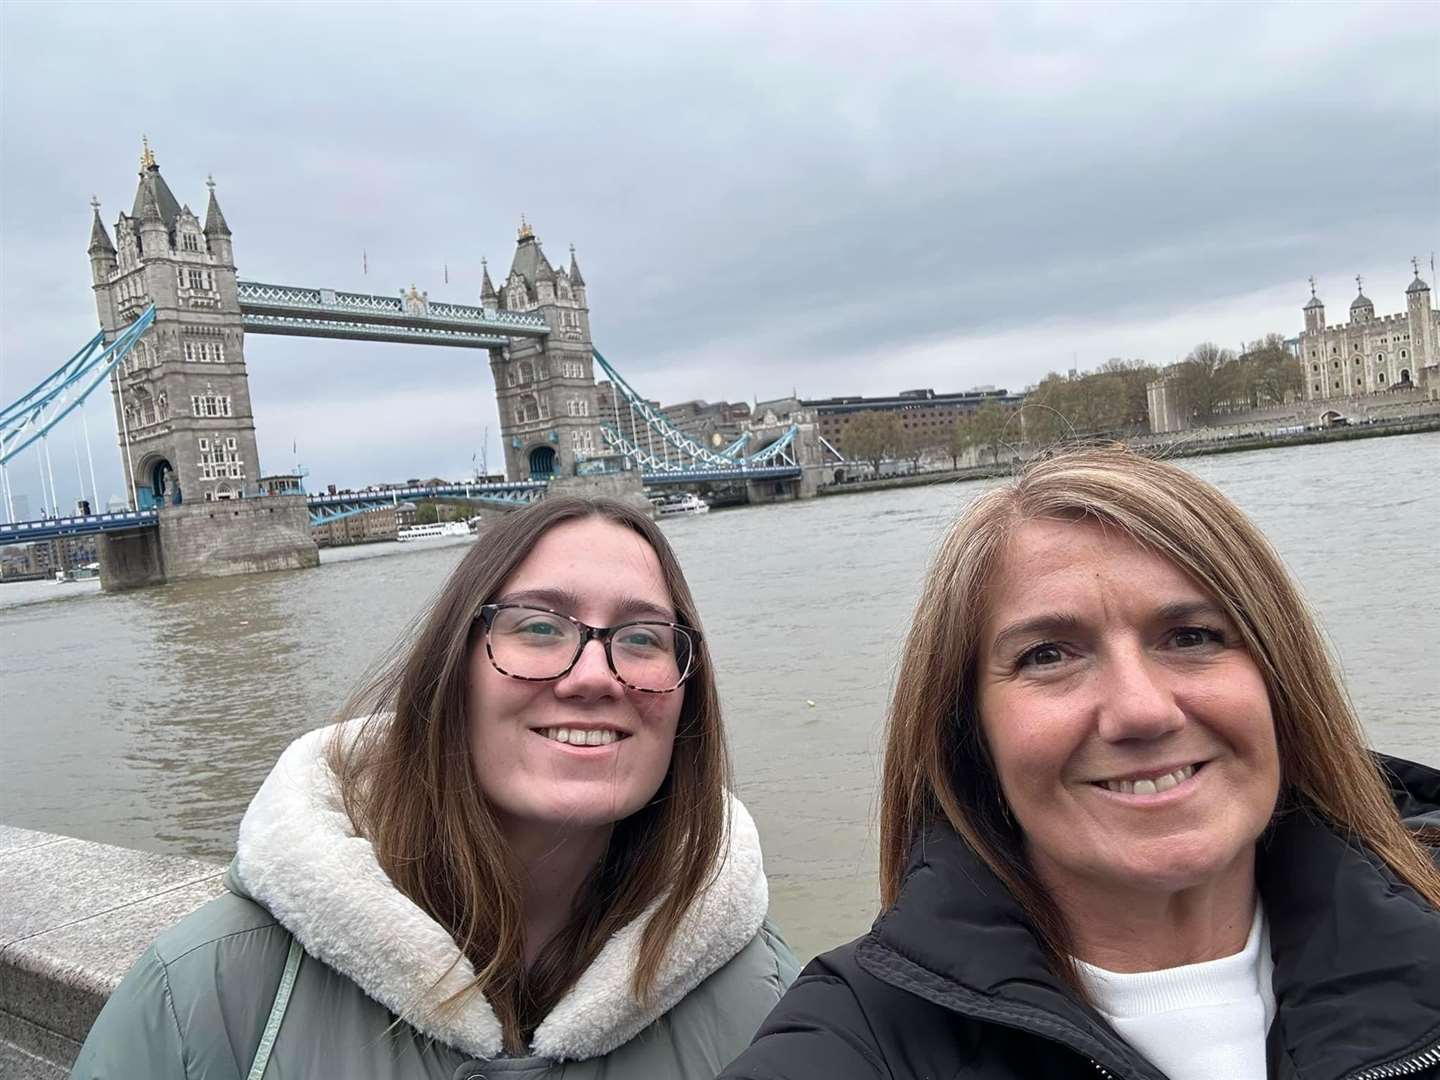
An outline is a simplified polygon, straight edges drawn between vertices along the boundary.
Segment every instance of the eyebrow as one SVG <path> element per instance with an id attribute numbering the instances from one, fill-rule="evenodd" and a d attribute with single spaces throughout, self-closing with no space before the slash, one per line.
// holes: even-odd
<path id="1" fill-rule="evenodd" d="M 1075 616 L 1051 611 L 1008 624 L 996 633 L 990 647 L 992 652 L 1002 651 L 1004 647 L 1014 641 L 1076 633 L 1081 628 L 1081 620 Z M 1153 622 L 1166 623 L 1183 622 L 1199 618 L 1208 618 L 1229 624 L 1231 620 L 1219 606 L 1207 599 L 1178 601 L 1163 605 L 1155 610 L 1150 617 Z"/>
<path id="2" fill-rule="evenodd" d="M 498 598 L 495 603 L 537 604 L 570 613 L 580 609 L 584 602 L 577 594 L 567 589 L 546 587 L 508 593 Z M 615 605 L 613 618 L 621 622 L 637 617 L 652 617 L 669 622 L 676 622 L 676 614 L 669 608 L 640 598 L 628 597 L 621 600 Z"/>
<path id="3" fill-rule="evenodd" d="M 1005 625 L 993 638 L 990 648 L 992 652 L 1002 651 L 1003 647 L 1015 640 L 1073 633 L 1080 627 L 1080 620 L 1074 616 L 1060 613 L 1045 613 Z"/>

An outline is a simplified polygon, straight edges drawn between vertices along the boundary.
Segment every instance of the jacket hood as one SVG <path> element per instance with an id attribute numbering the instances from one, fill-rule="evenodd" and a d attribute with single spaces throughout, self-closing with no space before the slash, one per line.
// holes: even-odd
<path id="1" fill-rule="evenodd" d="M 1398 880 L 1376 856 L 1339 834 L 1316 814 L 1302 809 L 1279 815 L 1259 843 L 1256 880 L 1270 927 L 1277 1012 L 1268 1040 L 1274 1076 L 1276 1055 L 1283 1055 L 1304 1076 L 1339 1077 L 1376 1062 L 1376 1050 L 1393 1049 L 1396 1059 L 1440 1037 L 1440 981 L 1434 977 L 1434 957 L 1440 954 L 1440 912 Z M 857 963 L 872 976 L 970 1017 L 1030 1031 L 1073 1048 L 1118 1076 L 1154 1078 L 1161 1076 L 1053 973 L 1020 905 L 969 845 L 943 822 L 918 837 L 899 897 L 856 948 Z M 1440 772 L 1408 762 L 1379 758 L 1398 811 L 1411 828 L 1440 823 Z M 1351 1037 L 1358 1028 L 1368 1033 L 1361 1043 Z"/>
<path id="2" fill-rule="evenodd" d="M 231 879 L 290 931 L 306 951 L 356 983 L 363 992 L 427 1035 L 483 1060 L 503 1054 L 502 1026 L 484 995 L 469 994 L 458 1007 L 437 1010 L 436 1005 L 472 984 L 475 971 L 447 930 L 395 888 L 381 867 L 369 840 L 358 834 L 344 809 L 336 778 L 324 755 L 330 737 L 353 738 L 361 720 L 302 735 L 284 752 L 242 818 Z M 712 883 L 686 913 L 662 963 L 648 1005 L 634 999 L 630 985 L 644 927 L 658 903 L 612 937 L 534 1033 L 532 1054 L 554 1060 L 579 1060 L 608 1054 L 634 1037 L 735 956 L 760 931 L 769 903 L 757 829 L 740 801 L 729 798 L 728 844 Z"/>

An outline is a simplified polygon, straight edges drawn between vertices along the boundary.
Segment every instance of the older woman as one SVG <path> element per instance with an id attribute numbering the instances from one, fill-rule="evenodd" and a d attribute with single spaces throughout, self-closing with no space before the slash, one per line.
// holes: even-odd
<path id="1" fill-rule="evenodd" d="M 1312 620 L 1270 545 L 1224 496 L 1180 468 L 1114 449 L 1060 454 L 976 501 L 951 531 L 930 574 L 909 635 L 890 717 L 881 820 L 883 912 L 868 935 L 812 962 L 763 1026 L 755 1044 L 722 1075 L 737 1080 L 884 1078 L 1059 1078 L 1364 1080 L 1440 1074 L 1440 871 L 1411 827 L 1440 826 L 1440 774 L 1370 754 Z"/>
<path id="2" fill-rule="evenodd" d="M 711 1078 L 742 1049 L 795 973 L 794 959 L 765 921 L 768 893 L 754 824 L 729 791 L 729 772 L 713 672 L 689 589 L 668 544 L 647 516 L 618 502 L 548 499 L 503 521 L 480 540 L 445 584 L 414 641 L 359 701 L 370 717 L 309 734 L 287 749 L 244 817 L 226 894 L 160 936 L 112 995 L 79 1054 L 74 1077 L 288 1080 L 299 1077 L 573 1080 L 631 1077 Z"/>

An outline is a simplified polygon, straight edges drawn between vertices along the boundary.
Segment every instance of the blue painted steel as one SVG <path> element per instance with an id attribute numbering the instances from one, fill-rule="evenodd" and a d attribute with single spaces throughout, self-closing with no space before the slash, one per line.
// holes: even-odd
<path id="1" fill-rule="evenodd" d="M 276 320 L 299 319 L 295 322 L 266 322 L 257 332 L 284 333 L 280 325 L 302 326 L 312 322 L 417 328 L 499 338 L 546 337 L 551 331 L 544 317 L 536 313 L 489 310 L 474 306 L 431 301 L 423 297 L 383 296 L 238 280 L 237 291 L 242 316 L 268 316 Z M 433 343 L 456 343 L 443 337 Z"/>
<path id="2" fill-rule="evenodd" d="M 96 352 L 103 339 L 103 332 L 95 337 L 79 352 L 39 385 L 0 411 L 0 465 L 6 464 L 45 435 L 72 412 L 83 405 L 88 397 L 129 353 L 155 319 L 155 308 L 151 304 L 141 315 L 118 334 L 113 342 Z M 56 404 L 53 415 L 46 416 L 46 409 Z"/>
<path id="3" fill-rule="evenodd" d="M 144 510 L 29 521 L 0 525 L 0 546 L 46 540 L 60 537 L 92 534 L 156 526 L 159 514 L 154 510 Z"/>
<path id="4" fill-rule="evenodd" d="M 652 408 L 644 397 L 635 391 L 599 351 L 591 349 L 593 357 L 631 407 L 645 419 L 648 429 L 661 437 L 662 442 L 667 443 L 691 459 L 720 467 L 735 464 L 734 459 L 718 455 L 686 436 L 662 413 Z M 658 466 L 667 471 L 671 468 L 667 462 L 625 440 L 623 433 L 601 424 L 603 434 L 611 444 L 620 447 L 625 455 L 646 465 Z"/>
<path id="5" fill-rule="evenodd" d="M 537 499 L 543 494 L 546 484 L 540 480 L 483 484 L 461 484 L 422 486 L 331 495 L 317 495 L 306 497 L 311 514 L 311 525 L 318 525 L 415 499 L 434 498 L 458 499 L 484 504 L 512 507 L 524 505 Z"/>

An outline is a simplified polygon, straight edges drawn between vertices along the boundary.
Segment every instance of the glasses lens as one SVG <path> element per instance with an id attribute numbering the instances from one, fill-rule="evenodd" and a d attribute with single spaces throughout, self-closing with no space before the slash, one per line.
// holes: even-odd
<path id="1" fill-rule="evenodd" d="M 542 679 L 558 677 L 569 666 L 576 652 L 581 633 L 574 623 L 563 617 L 543 610 L 520 607 L 506 607 L 496 611 L 490 623 L 489 642 L 495 664 L 509 674 L 526 678 Z"/>
<path id="2" fill-rule="evenodd" d="M 690 673 L 694 652 L 693 637 L 683 629 L 662 623 L 636 622 L 617 627 L 611 638 L 611 654 L 616 671 L 625 683 L 638 689 L 656 691 L 669 691 L 679 686 Z"/>

